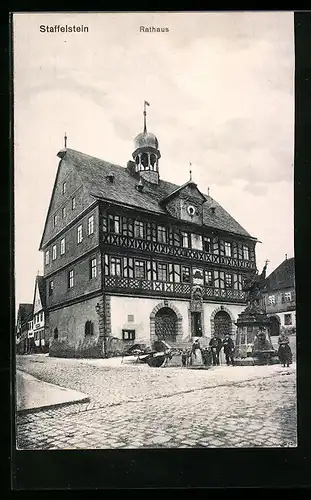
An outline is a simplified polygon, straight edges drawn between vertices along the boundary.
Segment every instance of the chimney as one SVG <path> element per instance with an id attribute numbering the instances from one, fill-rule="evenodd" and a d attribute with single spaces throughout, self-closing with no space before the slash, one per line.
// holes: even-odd
<path id="1" fill-rule="evenodd" d="M 136 163 L 130 160 L 130 161 L 127 162 L 127 167 L 126 167 L 128 172 L 129 172 L 130 175 L 134 176 L 138 176 L 138 173 L 136 171 Z"/>
<path id="2" fill-rule="evenodd" d="M 287 254 L 285 254 L 285 260 L 287 260 Z"/>

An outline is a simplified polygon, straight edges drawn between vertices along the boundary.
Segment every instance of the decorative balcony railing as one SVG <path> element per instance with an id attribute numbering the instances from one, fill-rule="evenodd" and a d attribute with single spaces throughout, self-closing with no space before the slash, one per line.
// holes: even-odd
<path id="1" fill-rule="evenodd" d="M 201 250 L 174 246 L 168 244 L 151 241 L 110 233 L 103 233 L 103 243 L 109 245 L 127 248 L 144 252 L 157 253 L 171 256 L 191 259 L 206 263 L 216 264 L 252 270 L 256 268 L 255 262 L 251 261 L 243 260 L 231 257 L 208 253 Z"/>
<path id="2" fill-rule="evenodd" d="M 104 286 L 106 291 L 115 291 L 119 292 L 126 291 L 132 293 L 140 293 L 153 295 L 156 294 L 178 297 L 190 298 L 191 294 L 192 285 L 188 283 L 179 283 L 156 281 L 151 281 L 140 279 L 111 276 L 104 278 Z M 246 294 L 243 290 L 229 289 L 221 289 L 210 287 L 203 287 L 204 292 L 203 296 L 205 300 L 217 301 L 246 302 Z"/>

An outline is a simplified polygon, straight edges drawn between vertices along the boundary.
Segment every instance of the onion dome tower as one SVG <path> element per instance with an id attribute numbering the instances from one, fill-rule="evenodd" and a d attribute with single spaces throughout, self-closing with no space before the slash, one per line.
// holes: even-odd
<path id="1" fill-rule="evenodd" d="M 144 101 L 144 109 L 143 113 L 144 119 L 144 130 L 134 140 L 134 145 L 135 149 L 132 155 L 135 163 L 135 171 L 139 173 L 141 178 L 151 183 L 155 184 L 159 184 L 159 160 L 161 156 L 158 146 L 158 142 L 157 138 L 153 133 L 147 132 L 146 117 L 146 106 L 151 105 L 146 101 Z"/>

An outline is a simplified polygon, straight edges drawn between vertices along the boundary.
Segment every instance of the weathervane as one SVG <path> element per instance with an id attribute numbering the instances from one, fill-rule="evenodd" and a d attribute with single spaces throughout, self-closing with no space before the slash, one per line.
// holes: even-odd
<path id="1" fill-rule="evenodd" d="M 145 100 L 144 103 L 144 109 L 143 113 L 144 117 L 144 133 L 148 132 L 147 131 L 146 122 L 146 106 L 150 106 L 150 103 Z"/>

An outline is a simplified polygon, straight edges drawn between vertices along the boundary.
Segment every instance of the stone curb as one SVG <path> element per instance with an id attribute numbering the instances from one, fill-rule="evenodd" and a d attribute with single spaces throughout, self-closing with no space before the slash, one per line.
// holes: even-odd
<path id="1" fill-rule="evenodd" d="M 50 405 L 45 405 L 31 408 L 16 410 L 17 417 L 18 416 L 33 413 L 38 413 L 47 410 L 56 409 L 81 403 L 86 403 L 90 401 L 90 397 L 87 396 L 80 399 L 73 400 L 59 403 L 55 403 Z"/>
<path id="2" fill-rule="evenodd" d="M 29 376 L 37 382 L 50 387 L 57 390 L 64 390 L 68 393 L 74 393 L 74 397 L 70 399 L 64 401 L 56 402 L 49 404 L 43 404 L 35 406 L 28 408 L 23 408 L 17 409 L 17 399 L 15 404 L 16 412 L 17 416 L 32 413 L 36 413 L 51 409 L 56 408 L 64 407 L 76 404 L 89 402 L 91 397 L 78 391 L 75 391 L 64 386 L 62 386 L 48 382 L 43 381 L 43 380 L 36 377 L 30 373 L 25 370 L 21 370 L 17 370 Z"/>

